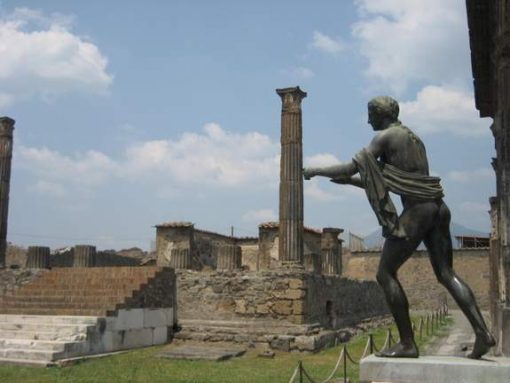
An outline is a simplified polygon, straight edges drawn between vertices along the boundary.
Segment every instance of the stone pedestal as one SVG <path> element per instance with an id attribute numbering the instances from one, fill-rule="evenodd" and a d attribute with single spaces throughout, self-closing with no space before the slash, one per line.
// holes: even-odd
<path id="1" fill-rule="evenodd" d="M 464 383 L 503 382 L 509 381 L 510 373 L 510 358 L 486 358 L 490 360 L 472 360 L 467 358 L 438 356 L 426 356 L 418 358 L 379 358 L 372 355 L 360 361 L 360 383 L 382 382 L 403 383 L 447 383 L 460 382 Z"/>
<path id="2" fill-rule="evenodd" d="M 276 91 L 282 100 L 281 125 L 281 149 L 280 172 L 279 219 L 279 259 L 282 264 L 301 264 L 303 256 L 303 180 L 302 171 L 303 167 L 302 150 L 302 122 L 301 101 L 308 95 L 298 87 L 278 89 Z"/>
<path id="3" fill-rule="evenodd" d="M 88 245 L 76 245 L 73 250 L 73 267 L 96 267 L 96 247 Z"/>
<path id="4" fill-rule="evenodd" d="M 12 149 L 13 133 L 15 121 L 8 117 L 1 117 L 0 120 L 0 268 L 5 267 L 5 261 L 7 245 L 6 239 L 7 235 L 8 208 L 9 202 L 10 179 L 11 171 Z"/>
<path id="5" fill-rule="evenodd" d="M 338 238 L 339 234 L 343 232 L 343 229 L 335 228 L 324 228 L 322 233 L 321 240 L 322 271 L 325 275 L 341 275 L 342 270 L 341 240 Z"/>
<path id="6" fill-rule="evenodd" d="M 240 246 L 233 244 L 226 244 L 218 246 L 217 261 L 217 270 L 233 270 L 241 268 L 242 258 L 242 251 Z"/>
<path id="7" fill-rule="evenodd" d="M 30 246 L 28 248 L 27 255 L 26 268 L 31 268 L 50 269 L 50 248 L 41 246 Z"/>
<path id="8" fill-rule="evenodd" d="M 192 257 L 190 249 L 172 249 L 171 252 L 170 263 L 170 267 L 173 267 L 175 269 L 192 269 Z"/>

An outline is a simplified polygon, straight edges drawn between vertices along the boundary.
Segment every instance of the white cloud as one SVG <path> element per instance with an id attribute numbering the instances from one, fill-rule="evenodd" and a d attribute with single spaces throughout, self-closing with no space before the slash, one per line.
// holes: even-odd
<path id="1" fill-rule="evenodd" d="M 56 190 L 56 185 L 66 184 L 75 185 L 89 188 L 101 184 L 117 171 L 118 166 L 114 161 L 104 154 L 100 152 L 91 150 L 83 154 L 76 154 L 72 156 L 67 156 L 46 148 L 30 148 L 21 146 L 18 153 L 15 154 L 21 167 L 33 173 L 37 178 L 39 185 L 39 190 L 46 189 L 47 192 L 52 186 Z"/>
<path id="2" fill-rule="evenodd" d="M 2 55 L 0 62 L 0 106 L 5 107 L 20 100 L 36 96 L 46 100 L 71 92 L 98 93 L 103 93 L 107 91 L 113 79 L 106 69 L 107 61 L 95 44 L 71 32 L 71 18 L 56 14 L 48 16 L 38 11 L 25 8 L 20 8 L 11 13 L 0 18 L 0 51 Z"/>
<path id="3" fill-rule="evenodd" d="M 384 89 L 390 88 L 397 93 L 403 92 L 410 82 L 416 81 L 424 83 L 453 83 L 470 80 L 468 34 L 464 1 L 454 0 L 355 0 L 361 20 L 353 25 L 352 33 L 359 43 L 360 52 L 368 61 L 367 76 Z"/>
<path id="4" fill-rule="evenodd" d="M 443 133 L 448 132 L 456 135 L 465 136 L 479 136 L 491 133 L 489 127 L 490 123 L 480 118 L 476 109 L 473 97 L 470 93 L 445 87 L 431 86 L 426 86 L 418 92 L 415 100 L 400 103 L 401 114 L 400 115 L 404 124 L 421 133 Z"/>
<path id="5" fill-rule="evenodd" d="M 242 216 L 242 220 L 246 222 L 252 222 L 259 223 L 271 221 L 276 221 L 277 219 L 277 214 L 271 209 L 261 209 L 259 210 L 252 210 L 248 211 Z"/>
<path id="6" fill-rule="evenodd" d="M 307 80 L 314 77 L 315 73 L 310 69 L 306 67 L 295 67 L 288 70 L 288 74 L 292 77 L 299 80 Z"/>
<path id="7" fill-rule="evenodd" d="M 20 167 L 33 174 L 40 191 L 50 192 L 52 185 L 56 193 L 56 184 L 90 190 L 99 185 L 118 180 L 137 180 L 137 182 L 148 182 L 155 187 L 155 194 L 160 196 L 173 195 L 176 191 L 199 185 L 205 186 L 226 187 L 276 188 L 278 184 L 279 164 L 279 144 L 272 141 L 269 137 L 256 132 L 241 134 L 225 131 L 217 123 L 205 124 L 202 133 L 186 133 L 176 139 L 159 140 L 139 142 L 127 148 L 123 157 L 115 159 L 103 153 L 91 150 L 87 152 L 68 155 L 46 148 L 30 148 L 21 146 L 15 154 Z"/>
<path id="8" fill-rule="evenodd" d="M 478 169 L 462 171 L 453 171 L 448 174 L 448 178 L 455 182 L 464 183 L 487 182 L 495 181 L 495 174 L 492 168 L 480 168 Z"/>
<path id="9" fill-rule="evenodd" d="M 342 162 L 339 160 L 333 155 L 329 153 L 320 153 L 315 155 L 306 157 L 304 158 L 304 162 L 307 167 L 322 167 L 340 164 Z"/>
<path id="10" fill-rule="evenodd" d="M 309 180 L 304 183 L 304 194 L 305 198 L 310 198 L 317 201 L 322 202 L 327 202 L 341 199 L 344 197 L 340 194 L 331 193 L 321 188 L 319 184 L 319 180 L 316 178 L 312 178 L 314 179 Z"/>
<path id="11" fill-rule="evenodd" d="M 268 136 L 255 132 L 241 134 L 224 131 L 218 124 L 210 123 L 204 126 L 202 134 L 192 133 L 186 133 L 176 140 L 163 140 L 142 142 L 128 148 L 126 152 L 126 163 L 123 169 L 128 174 L 163 173 L 172 178 L 176 183 L 189 185 L 204 184 L 223 186 L 259 185 L 276 184 L 278 180 L 279 160 L 279 144 L 272 141 Z"/>
<path id="12" fill-rule="evenodd" d="M 313 40 L 310 46 L 324 53 L 331 54 L 337 54 L 341 52 L 341 51 L 345 49 L 344 45 L 339 39 L 328 36 L 318 31 L 313 31 Z"/>
<path id="13" fill-rule="evenodd" d="M 68 193 L 67 192 L 64 186 L 58 183 L 45 181 L 44 180 L 40 180 L 36 182 L 34 189 L 38 192 L 45 195 L 48 195 L 52 197 L 60 198 L 66 195 Z"/>

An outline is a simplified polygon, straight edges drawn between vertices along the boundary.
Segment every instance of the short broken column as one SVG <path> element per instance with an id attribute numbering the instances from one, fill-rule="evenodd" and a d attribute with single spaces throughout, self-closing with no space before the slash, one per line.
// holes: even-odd
<path id="1" fill-rule="evenodd" d="M 73 267 L 96 267 L 96 247 L 88 245 L 76 245 L 73 250 Z"/>
<path id="2" fill-rule="evenodd" d="M 308 95 L 298 87 L 275 90 L 282 100 L 281 123 L 281 147 L 279 203 L 279 261 L 283 264 L 302 264 L 303 258 L 303 178 L 302 171 L 303 167 L 302 144 L 302 120 L 301 101 Z"/>
<path id="3" fill-rule="evenodd" d="M 321 239 L 322 272 L 323 274 L 332 275 L 341 275 L 342 269 L 342 261 L 341 240 L 338 238 L 339 234 L 343 232 L 343 229 L 335 228 L 323 228 Z"/>
<path id="4" fill-rule="evenodd" d="M 186 257 L 190 257 L 190 263 L 191 261 L 191 254 L 195 252 L 194 225 L 190 222 L 169 222 L 156 225 L 156 248 L 157 258 L 156 262 L 158 266 L 170 266 L 174 267 L 171 260 L 172 256 L 172 251 L 175 249 L 188 249 L 188 255 L 176 253 L 176 259 L 178 265 L 187 264 Z"/>
<path id="5" fill-rule="evenodd" d="M 29 246 L 27 253 L 26 268 L 39 269 L 50 269 L 50 248 L 42 246 Z"/>
<path id="6" fill-rule="evenodd" d="M 223 244 L 218 246 L 217 261 L 217 270 L 231 270 L 240 269 L 242 265 L 242 250 L 239 245 L 231 244 Z"/>
<path id="7" fill-rule="evenodd" d="M 183 249 L 172 249 L 170 259 L 170 267 L 177 269 L 192 269 L 192 257 L 191 252 L 189 248 L 185 248 Z"/>

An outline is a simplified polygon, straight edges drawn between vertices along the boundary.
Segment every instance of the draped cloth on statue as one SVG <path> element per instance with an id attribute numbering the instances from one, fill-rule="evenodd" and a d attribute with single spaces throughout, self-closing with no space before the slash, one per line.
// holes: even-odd
<path id="1" fill-rule="evenodd" d="M 405 229 L 399 223 L 398 215 L 394 205 L 389 195 L 390 191 L 396 194 L 413 198 L 427 200 L 436 200 L 444 196 L 439 177 L 435 177 L 403 171 L 391 165 L 379 162 L 375 158 L 372 153 L 366 149 L 362 149 L 353 159 L 359 170 L 361 181 L 371 206 L 374 211 L 381 226 L 384 237 L 406 238 Z"/>

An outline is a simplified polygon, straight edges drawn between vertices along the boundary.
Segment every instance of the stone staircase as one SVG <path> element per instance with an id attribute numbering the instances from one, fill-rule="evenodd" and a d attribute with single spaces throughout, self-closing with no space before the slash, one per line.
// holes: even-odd
<path id="1" fill-rule="evenodd" d="M 175 276 L 173 269 L 156 267 L 107 267 L 105 268 L 61 268 L 43 272 L 38 278 L 10 294 L 0 297 L 0 362 L 5 362 L 41 365 L 49 365 L 59 360 L 144 346 L 166 343 L 176 322 L 174 313 L 175 291 Z"/>

